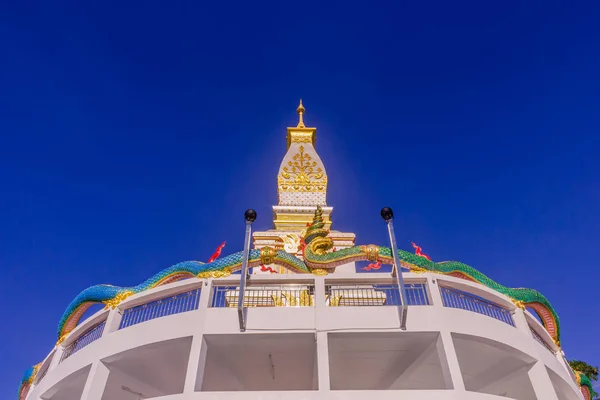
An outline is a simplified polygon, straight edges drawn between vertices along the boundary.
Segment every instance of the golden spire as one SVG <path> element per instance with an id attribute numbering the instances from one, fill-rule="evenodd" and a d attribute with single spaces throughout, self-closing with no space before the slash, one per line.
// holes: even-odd
<path id="1" fill-rule="evenodd" d="M 300 99 L 300 103 L 296 111 L 299 115 L 299 121 L 297 127 L 300 128 L 304 128 L 305 126 L 303 120 L 303 116 L 305 112 L 305 109 L 302 103 L 302 99 Z"/>

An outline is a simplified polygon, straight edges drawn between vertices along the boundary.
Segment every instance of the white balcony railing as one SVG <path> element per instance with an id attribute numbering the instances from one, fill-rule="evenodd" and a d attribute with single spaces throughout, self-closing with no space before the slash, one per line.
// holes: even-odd
<path id="1" fill-rule="evenodd" d="M 246 288 L 244 298 L 244 307 L 312 307 L 314 304 L 314 284 L 292 284 L 288 285 L 270 284 L 263 284 L 256 286 L 251 286 Z M 213 288 L 213 295 L 211 305 L 212 308 L 231 307 L 237 307 L 240 293 L 239 286 L 214 285 Z"/>
<path id="2" fill-rule="evenodd" d="M 506 323 L 514 327 L 515 323 L 513 319 L 511 311 L 504 308 L 497 304 L 467 292 L 448 287 L 440 286 L 440 290 L 444 306 L 447 307 L 461 309 L 482 314 Z"/>
<path id="3" fill-rule="evenodd" d="M 205 280 L 190 280 L 175 282 L 140 293 L 125 300 L 117 309 L 101 311 L 82 323 L 72 334 L 75 338 L 67 338 L 62 349 L 58 348 L 57 352 L 60 362 L 99 339 L 104 335 L 155 319 L 205 308 L 213 309 L 237 307 L 239 295 L 239 276 L 232 275 L 224 278 Z M 333 307 L 400 306 L 401 302 L 397 286 L 388 274 L 338 274 L 321 277 L 272 274 L 264 276 L 252 276 L 246 289 L 244 306 L 257 308 L 284 307 L 314 308 L 316 315 L 328 309 L 328 316 L 334 315 Z M 456 308 L 488 316 L 505 323 L 529 334 L 529 326 L 520 326 L 513 317 L 513 313 L 519 312 L 507 298 L 501 294 L 474 284 L 452 277 L 405 274 L 407 301 L 409 306 L 423 306 Z M 535 331 L 531 329 L 531 336 L 553 353 L 551 344 Z M 59 364 L 48 362 L 48 367 L 41 370 L 37 382 L 41 381 L 45 374 Z M 198 318 L 220 318 L 216 312 L 198 313 Z M 386 312 L 376 312 L 378 324 Z M 369 326 L 369 321 L 361 321 L 357 326 Z M 303 312 L 295 315 L 303 317 L 310 314 Z M 254 315 L 264 317 L 266 310 Z M 231 329 L 229 324 L 224 324 L 224 329 Z M 347 315 L 345 310 L 339 315 Z"/>
<path id="4" fill-rule="evenodd" d="M 343 285 L 327 284 L 325 288 L 327 306 L 397 306 L 402 304 L 399 293 L 398 286 L 393 284 L 353 285 Z M 426 283 L 407 283 L 405 287 L 408 305 L 430 305 Z"/>
<path id="5" fill-rule="evenodd" d="M 62 354 L 61 362 L 98 339 L 102 336 L 106 323 L 106 319 L 88 330 L 67 346 L 65 348 Z"/>
<path id="6" fill-rule="evenodd" d="M 123 329 L 143 322 L 162 317 L 194 310 L 198 308 L 200 296 L 200 289 L 193 290 L 157 300 L 138 306 L 125 309 L 118 329 Z"/>

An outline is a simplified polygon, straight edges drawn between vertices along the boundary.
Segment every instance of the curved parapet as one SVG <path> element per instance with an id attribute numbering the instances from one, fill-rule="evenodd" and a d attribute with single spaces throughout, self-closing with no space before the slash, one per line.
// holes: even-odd
<path id="1" fill-rule="evenodd" d="M 393 263 L 391 248 L 374 245 L 356 246 L 332 252 L 333 245 L 322 217 L 322 209 L 318 207 L 312 223 L 308 228 L 303 246 L 303 260 L 284 251 L 266 247 L 259 250 L 255 249 L 250 251 L 249 260 L 249 267 L 261 265 L 275 264 L 299 273 L 325 274 L 342 264 L 357 261 L 366 260 L 389 264 Z M 70 303 L 59 322 L 58 331 L 59 342 L 76 327 L 83 314 L 92 304 L 103 303 L 108 307 L 114 307 L 127 297 L 155 287 L 190 277 L 206 278 L 226 276 L 241 268 L 242 260 L 242 252 L 237 252 L 209 263 L 194 261 L 188 261 L 176 264 L 156 274 L 136 286 L 126 287 L 107 285 L 96 285 L 84 290 Z M 399 255 L 402 266 L 414 272 L 434 272 L 468 279 L 493 289 L 511 298 L 516 305 L 522 308 L 530 307 L 539 315 L 546 329 L 558 345 L 560 338 L 560 327 L 558 317 L 547 298 L 533 289 L 519 288 L 509 288 L 496 282 L 469 265 L 454 261 L 435 263 L 425 258 L 400 249 Z"/>
<path id="2" fill-rule="evenodd" d="M 548 332 L 557 344 L 560 345 L 560 325 L 558 316 L 546 297 L 535 290 L 523 288 L 509 288 L 496 282 L 471 266 L 458 262 L 453 261 L 436 263 L 426 258 L 400 249 L 398 253 L 403 267 L 407 268 L 413 272 L 432 272 L 461 277 L 482 284 L 511 298 L 516 305 L 522 308 L 530 307 L 538 314 Z M 344 263 L 366 260 L 388 264 L 393 264 L 391 248 L 372 245 L 358 246 L 331 252 L 332 244 L 331 239 L 327 237 L 328 232 L 324 228 L 321 210 L 318 206 L 312 225 L 307 230 L 303 255 L 307 266 L 312 269 L 331 269 Z"/>
<path id="3" fill-rule="evenodd" d="M 103 284 L 90 287 L 81 292 L 69 305 L 61 317 L 58 328 L 59 343 L 74 329 L 85 312 L 91 305 L 101 303 L 113 308 L 126 298 L 149 289 L 190 277 L 206 278 L 226 276 L 241 268 L 242 252 L 237 252 L 210 263 L 204 263 L 197 261 L 187 261 L 176 264 L 159 272 L 140 284 L 130 287 L 123 287 Z M 270 256 L 272 262 L 299 273 L 308 273 L 306 265 L 299 259 L 281 250 L 273 250 Z M 258 266 L 264 262 L 265 255 L 259 250 L 251 250 L 249 263 L 250 267 Z"/>

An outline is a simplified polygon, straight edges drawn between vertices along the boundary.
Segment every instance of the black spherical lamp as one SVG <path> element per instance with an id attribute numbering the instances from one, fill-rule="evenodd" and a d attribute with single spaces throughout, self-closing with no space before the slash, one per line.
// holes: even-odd
<path id="1" fill-rule="evenodd" d="M 386 221 L 393 219 L 393 212 L 391 208 L 389 207 L 384 207 L 383 209 L 382 207 L 381 214 L 382 218 Z"/>
<path id="2" fill-rule="evenodd" d="M 245 220 L 252 223 L 253 222 L 254 222 L 257 217 L 257 215 L 256 211 L 252 209 L 249 209 L 245 211 Z"/>

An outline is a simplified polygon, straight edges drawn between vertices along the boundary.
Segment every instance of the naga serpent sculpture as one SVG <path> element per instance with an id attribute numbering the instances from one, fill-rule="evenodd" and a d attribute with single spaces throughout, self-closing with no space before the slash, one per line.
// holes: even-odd
<path id="1" fill-rule="evenodd" d="M 248 267 L 254 267 L 262 265 L 275 264 L 299 273 L 311 273 L 317 275 L 324 275 L 343 264 L 364 260 L 389 264 L 393 263 L 391 248 L 374 245 L 361 245 L 339 250 L 333 252 L 333 242 L 324 226 L 321 207 L 317 207 L 312 223 L 308 227 L 302 243 L 303 260 L 283 250 L 268 247 L 250 250 Z M 213 278 L 224 277 L 241 268 L 242 260 L 242 252 L 237 252 L 209 263 L 194 261 L 181 262 L 161 271 L 137 286 L 123 287 L 103 284 L 90 287 L 81 292 L 67 307 L 58 325 L 58 343 L 62 342 L 67 335 L 74 329 L 87 309 L 94 304 L 103 303 L 108 307 L 114 308 L 127 297 L 155 287 L 190 277 Z M 407 251 L 399 250 L 399 255 L 401 266 L 413 272 L 430 272 L 458 277 L 479 283 L 507 296 L 520 308 L 530 307 L 537 313 L 546 329 L 557 345 L 560 345 L 560 328 L 558 316 L 545 296 L 533 289 L 521 288 L 508 288 L 496 282 L 469 265 L 454 261 L 437 263 Z M 32 381 L 35 373 L 30 369 L 24 378 L 21 387 Z"/>

